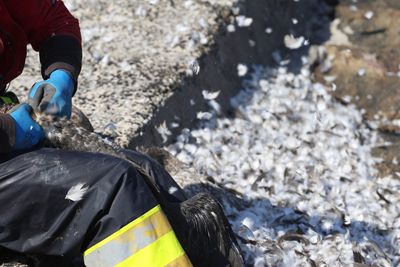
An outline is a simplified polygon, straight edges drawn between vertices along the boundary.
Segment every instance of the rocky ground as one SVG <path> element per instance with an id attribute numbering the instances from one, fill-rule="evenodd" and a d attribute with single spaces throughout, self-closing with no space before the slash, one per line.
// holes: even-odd
<path id="1" fill-rule="evenodd" d="M 215 193 L 223 203 L 244 252 L 247 265 L 255 266 L 400 266 L 400 211 L 397 206 L 400 187 L 398 173 L 398 125 L 399 52 L 399 5 L 396 0 L 344 0 L 334 9 L 331 5 L 334 1 L 301 0 L 233 1 L 150 0 L 146 1 L 85 1 L 65 0 L 66 4 L 81 21 L 84 49 L 84 65 L 75 102 L 89 117 L 98 133 L 115 140 L 119 145 L 132 148 L 144 146 L 164 146 L 184 164 L 169 155 L 158 158 L 188 192 L 207 190 Z M 36 56 L 30 51 L 25 72 L 10 88 L 24 95 L 33 82 L 40 79 Z"/>

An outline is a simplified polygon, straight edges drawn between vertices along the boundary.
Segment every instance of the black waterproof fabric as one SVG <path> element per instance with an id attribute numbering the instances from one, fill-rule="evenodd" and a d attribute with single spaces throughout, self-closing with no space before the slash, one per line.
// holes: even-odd
<path id="1" fill-rule="evenodd" d="M 60 150 L 45 148 L 0 159 L 0 246 L 18 252 L 33 255 L 39 260 L 41 266 L 83 266 L 83 260 L 82 253 L 89 247 L 100 241 L 158 204 L 156 199 L 146 181 L 142 173 L 146 173 L 153 178 L 162 190 L 168 192 L 169 187 L 174 187 L 178 189 L 173 195 L 166 193 L 170 202 L 181 202 L 186 198 L 175 182 L 163 168 L 149 158 L 137 152 L 126 150 L 125 152 L 132 161 L 141 166 L 141 172 L 129 162 L 118 158 L 102 154 L 60 151 Z M 79 202 L 66 199 L 67 192 L 74 186 L 81 184 L 88 189 Z"/>

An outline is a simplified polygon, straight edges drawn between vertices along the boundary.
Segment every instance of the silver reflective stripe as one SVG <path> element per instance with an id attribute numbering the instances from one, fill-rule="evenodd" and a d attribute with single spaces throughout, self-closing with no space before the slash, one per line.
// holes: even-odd
<path id="1" fill-rule="evenodd" d="M 85 262 L 86 266 L 113 266 L 123 261 L 130 256 L 136 252 L 157 240 L 159 238 L 153 234 L 148 233 L 155 233 L 155 226 L 150 224 L 146 224 L 132 229 L 124 233 L 124 237 L 118 239 L 112 240 L 103 246 L 99 249 L 85 256 Z"/>
<path id="2" fill-rule="evenodd" d="M 87 267 L 107 267 L 134 261 L 138 262 L 151 262 L 153 258 L 156 260 L 163 260 L 168 263 L 171 256 L 171 260 L 174 260 L 181 256 L 184 252 L 179 243 L 166 217 L 162 211 L 160 206 L 158 205 L 152 209 L 103 240 L 86 250 L 84 254 L 84 262 Z M 166 255 L 163 259 L 162 251 L 171 251 L 173 254 Z M 159 257 L 150 256 L 156 254 L 161 255 Z"/>

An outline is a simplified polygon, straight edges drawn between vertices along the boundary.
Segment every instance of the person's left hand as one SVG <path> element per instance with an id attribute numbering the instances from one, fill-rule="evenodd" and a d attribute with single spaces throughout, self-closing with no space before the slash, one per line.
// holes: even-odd
<path id="1" fill-rule="evenodd" d="M 25 103 L 17 106 L 10 110 L 8 114 L 11 116 L 15 124 L 15 139 L 13 147 L 14 150 L 23 150 L 30 149 L 35 146 L 45 138 L 45 134 L 41 126 L 32 118 L 33 108 L 29 104 Z"/>
<path id="2" fill-rule="evenodd" d="M 60 69 L 53 71 L 48 79 L 40 82 L 35 83 L 31 89 L 28 94 L 28 101 L 40 97 L 35 94 L 42 94 L 41 98 L 37 107 L 40 111 L 46 114 L 55 116 L 60 117 L 65 117 L 70 118 L 71 114 L 72 106 L 72 96 L 74 89 L 74 81 L 71 74 L 64 70 Z"/>

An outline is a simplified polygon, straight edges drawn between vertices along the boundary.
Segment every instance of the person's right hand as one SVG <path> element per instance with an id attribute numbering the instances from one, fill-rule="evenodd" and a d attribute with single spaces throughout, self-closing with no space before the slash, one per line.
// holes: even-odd
<path id="1" fill-rule="evenodd" d="M 32 119 L 31 115 L 33 111 L 32 107 L 28 104 L 21 104 L 10 111 L 9 115 L 14 119 L 15 123 L 15 130 L 16 132 L 15 137 L 15 141 L 14 150 L 23 150 L 30 149 L 37 145 L 41 141 L 44 139 L 45 135 L 43 130 L 41 126 Z"/>

